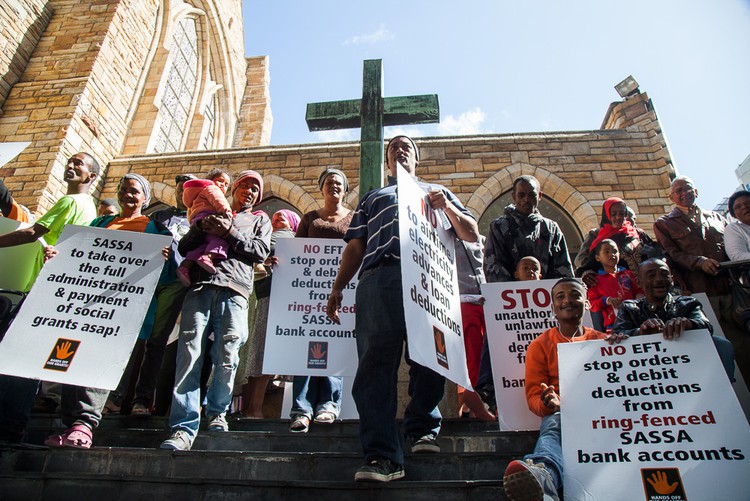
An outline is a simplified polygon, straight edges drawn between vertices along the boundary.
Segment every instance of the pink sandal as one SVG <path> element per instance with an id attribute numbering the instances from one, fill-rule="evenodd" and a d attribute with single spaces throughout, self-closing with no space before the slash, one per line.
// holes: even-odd
<path id="1" fill-rule="evenodd" d="M 83 424 L 76 424 L 60 435 L 52 435 L 45 440 L 45 445 L 52 447 L 68 447 L 82 449 L 89 449 L 92 445 L 92 430 L 87 426 Z"/>

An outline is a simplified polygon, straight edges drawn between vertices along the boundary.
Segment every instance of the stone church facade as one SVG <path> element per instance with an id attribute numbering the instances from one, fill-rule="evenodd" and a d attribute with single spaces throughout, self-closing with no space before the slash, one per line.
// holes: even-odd
<path id="1" fill-rule="evenodd" d="M 359 148 L 357 142 L 269 146 L 272 122 L 269 88 L 269 62 L 267 57 L 245 58 L 240 0 L 0 0 L 0 142 L 29 141 L 31 146 L 0 170 L 0 175 L 19 201 L 41 214 L 63 194 L 62 172 L 65 161 L 74 151 L 90 151 L 105 168 L 94 195 L 111 196 L 121 175 L 133 171 L 151 180 L 155 198 L 172 204 L 174 175 L 181 173 L 202 174 L 217 166 L 235 172 L 252 167 L 264 176 L 267 207 L 291 207 L 303 214 L 323 203 L 315 181 L 325 167 L 341 168 L 349 177 L 352 190 L 347 203 L 355 206 L 358 196 Z M 420 177 L 448 186 L 479 219 L 481 229 L 502 212 L 514 177 L 531 173 L 540 180 L 546 201 L 541 211 L 560 222 L 573 251 L 586 231 L 598 225 L 602 201 L 609 196 L 622 196 L 638 214 L 638 224 L 651 233 L 654 220 L 671 209 L 666 194 L 675 170 L 659 120 L 647 94 L 640 93 L 610 105 L 599 128 L 583 131 L 416 138 L 421 150 Z"/>

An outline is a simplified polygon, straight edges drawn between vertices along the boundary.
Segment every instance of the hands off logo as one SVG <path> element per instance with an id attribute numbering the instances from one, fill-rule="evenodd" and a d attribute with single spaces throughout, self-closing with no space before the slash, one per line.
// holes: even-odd
<path id="1" fill-rule="evenodd" d="M 69 368 L 76 352 L 81 342 L 77 340 L 72 340 L 59 338 L 55 344 L 44 366 L 44 369 L 66 372 Z"/>
<path id="2" fill-rule="evenodd" d="M 642 468 L 641 473 L 644 488 L 646 496 L 646 501 L 687 501 L 687 498 L 678 468 L 660 468 L 656 469 Z"/>
<path id="3" fill-rule="evenodd" d="M 307 369 L 326 369 L 328 360 L 328 342 L 316 342 L 318 341 L 308 343 L 308 356 Z"/>

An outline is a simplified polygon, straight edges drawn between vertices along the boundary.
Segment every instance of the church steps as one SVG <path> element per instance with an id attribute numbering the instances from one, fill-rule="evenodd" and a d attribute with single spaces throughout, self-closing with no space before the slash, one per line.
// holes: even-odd
<path id="1" fill-rule="evenodd" d="M 200 432 L 191 452 L 157 450 L 158 445 L 169 436 L 166 418 L 106 416 L 94 435 L 95 447 L 90 450 L 36 448 L 32 447 L 0 448 L 0 483 L 7 494 L 2 500 L 67 499 L 89 499 L 106 497 L 107 501 L 152 498 L 195 500 L 232 499 L 330 499 L 334 497 L 364 501 L 384 499 L 392 501 L 503 499 L 502 474 L 508 462 L 532 450 L 537 434 L 532 432 L 499 432 L 496 424 L 467 420 L 446 420 L 439 439 L 442 450 L 440 454 L 406 454 L 406 479 L 389 483 L 354 483 L 353 475 L 363 463 L 355 422 L 338 422 L 332 425 L 313 425 L 309 434 L 294 434 L 288 431 L 288 420 L 230 420 L 230 432 Z M 48 433 L 60 430 L 59 419 L 35 414 L 30 427 L 30 442 L 40 444 Z"/>
<path id="2" fill-rule="evenodd" d="M 0 473 L 0 482 L 12 493 L 4 497 L 4 501 L 28 501 L 32 499 L 47 501 L 79 501 L 87 499 L 105 499 L 109 501 L 130 501 L 144 499 L 179 499 L 183 501 L 214 501 L 230 499 L 234 500 L 271 501 L 328 501 L 332 499 L 366 501 L 455 501 L 506 500 L 500 480 L 454 481 L 435 481 L 431 482 L 413 481 L 406 479 L 388 483 L 368 483 L 317 481 L 292 481 L 238 480 L 216 481 L 201 479 L 166 479 L 158 477 L 96 476 L 64 473 L 66 474 L 45 474 L 41 477 L 31 477 L 23 475 L 9 476 Z"/>

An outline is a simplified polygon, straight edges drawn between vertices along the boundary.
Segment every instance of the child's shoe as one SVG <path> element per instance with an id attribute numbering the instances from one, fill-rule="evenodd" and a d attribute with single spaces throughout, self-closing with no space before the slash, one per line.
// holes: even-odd
<path id="1" fill-rule="evenodd" d="M 211 257 L 207 255 L 201 255 L 196 261 L 199 266 L 211 274 L 216 274 L 216 269 L 213 264 Z"/>
<path id="2" fill-rule="evenodd" d="M 191 284 L 190 271 L 186 266 L 182 265 L 177 268 L 176 273 L 177 277 L 182 284 L 186 287 L 190 287 Z"/>

